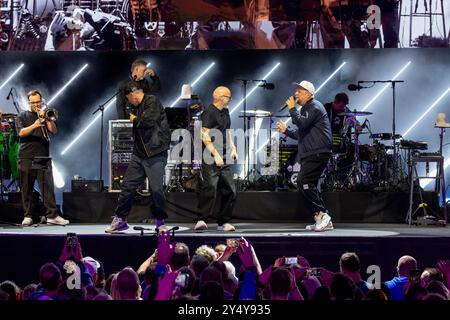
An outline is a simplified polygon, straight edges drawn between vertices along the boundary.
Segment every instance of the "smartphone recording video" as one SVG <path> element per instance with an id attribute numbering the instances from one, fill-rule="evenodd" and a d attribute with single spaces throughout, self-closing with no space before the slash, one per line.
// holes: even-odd
<path id="1" fill-rule="evenodd" d="M 285 263 L 286 265 L 290 265 L 297 264 L 298 262 L 298 261 L 297 257 L 286 257 L 285 259 Z"/>
<path id="2" fill-rule="evenodd" d="M 238 248 L 240 245 L 240 239 L 227 239 L 226 242 L 228 247 L 234 248 Z"/>
<path id="3" fill-rule="evenodd" d="M 307 277 L 308 276 L 312 276 L 319 277 L 321 276 L 321 272 L 320 268 L 308 268 L 306 272 Z"/>
<path id="4" fill-rule="evenodd" d="M 189 274 L 179 273 L 175 281 L 175 285 L 178 287 L 183 288 L 187 287 L 189 279 Z"/>

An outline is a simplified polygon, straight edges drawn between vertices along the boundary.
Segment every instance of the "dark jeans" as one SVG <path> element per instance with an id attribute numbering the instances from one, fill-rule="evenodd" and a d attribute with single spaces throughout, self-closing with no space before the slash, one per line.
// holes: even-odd
<path id="1" fill-rule="evenodd" d="M 384 48 L 397 48 L 399 39 L 398 31 L 399 25 L 399 19 L 398 12 L 395 10 L 389 11 L 381 12 L 381 22 L 383 30 Z"/>
<path id="2" fill-rule="evenodd" d="M 168 217 L 165 211 L 165 203 L 166 201 L 164 191 L 163 181 L 167 159 L 167 151 L 149 158 L 139 157 L 133 154 L 132 158 L 125 174 L 121 192 L 119 196 L 118 203 L 115 214 L 120 217 L 126 218 L 132 206 L 132 202 L 137 189 L 145 180 L 148 177 L 152 197 L 151 212 L 156 219 L 165 219 Z"/>
<path id="3" fill-rule="evenodd" d="M 216 200 L 220 201 L 219 213 L 217 215 L 217 221 L 218 225 L 222 225 L 232 219 L 232 212 L 236 197 L 236 188 L 230 166 L 225 164 L 222 168 L 215 165 L 209 165 L 203 163 L 201 169 L 203 178 L 198 205 L 198 220 L 203 220 L 207 222 L 209 217 L 213 215 L 212 212 L 216 203 Z"/>
<path id="4" fill-rule="evenodd" d="M 18 165 L 20 176 L 20 184 L 22 197 L 22 201 L 24 212 L 24 216 L 27 217 L 32 218 L 36 205 L 34 197 L 33 199 L 34 186 L 36 179 L 38 182 L 39 189 L 43 198 L 44 205 L 46 208 L 46 217 L 51 219 L 57 217 L 59 213 L 56 203 L 54 191 L 54 186 L 51 162 L 50 161 L 48 170 L 38 170 L 32 169 L 32 159 L 18 159 Z"/>
<path id="5" fill-rule="evenodd" d="M 328 212 L 325 206 L 320 193 L 317 187 L 320 176 L 326 167 L 332 153 L 318 153 L 301 159 L 301 167 L 297 182 L 300 195 L 304 200 L 307 208 L 310 214 L 313 214 L 320 211 L 324 212 Z"/>

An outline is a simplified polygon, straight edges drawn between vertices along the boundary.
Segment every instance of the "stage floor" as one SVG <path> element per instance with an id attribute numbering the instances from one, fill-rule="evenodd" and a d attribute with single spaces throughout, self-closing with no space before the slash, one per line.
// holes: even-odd
<path id="1" fill-rule="evenodd" d="M 321 232 L 317 232 L 305 231 L 305 223 L 243 222 L 234 223 L 237 231 L 233 232 L 226 232 L 216 231 L 216 224 L 210 224 L 210 229 L 205 231 L 200 232 L 193 230 L 193 224 L 184 223 L 168 224 L 168 228 L 175 226 L 179 227 L 175 234 L 181 237 L 214 237 L 223 238 L 238 237 L 242 236 L 247 237 L 357 237 L 365 238 L 372 237 L 450 237 L 450 228 L 439 226 L 408 226 L 407 224 L 343 223 L 334 224 L 335 229 L 331 231 Z M 119 236 L 140 236 L 142 232 L 132 228 L 137 226 L 145 228 L 144 235 L 151 236 L 155 234 L 155 226 L 152 224 L 141 224 L 133 223 L 128 230 L 121 234 L 106 234 L 104 231 L 108 224 L 71 224 L 67 226 L 38 225 L 27 227 L 8 225 L 0 225 L 0 236 L 5 235 L 40 235 L 44 236 L 57 235 L 65 235 L 70 232 L 76 233 L 81 236 L 83 235 L 112 237 Z"/>

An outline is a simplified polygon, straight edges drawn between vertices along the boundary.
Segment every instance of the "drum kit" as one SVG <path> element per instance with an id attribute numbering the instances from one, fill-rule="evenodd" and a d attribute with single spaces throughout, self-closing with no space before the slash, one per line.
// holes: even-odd
<path id="1" fill-rule="evenodd" d="M 400 157 L 400 150 L 406 151 L 410 154 L 418 150 L 423 150 L 427 148 L 427 143 L 403 140 L 401 135 L 396 134 L 394 139 L 393 133 L 372 133 L 368 119 L 361 125 L 355 120 L 359 117 L 366 117 L 372 115 L 372 112 L 352 110 L 337 114 L 345 117 L 344 125 L 339 135 L 343 146 L 339 152 L 333 151 L 332 156 L 321 178 L 320 184 L 322 191 L 346 191 L 367 190 L 376 188 L 380 190 L 389 190 L 398 188 L 407 179 L 402 169 L 407 167 L 407 157 Z M 277 181 L 275 189 L 297 189 L 296 181 L 301 168 L 297 147 L 295 144 L 287 144 L 287 139 L 280 137 L 278 150 L 279 168 L 275 181 Z M 268 112 L 259 109 L 257 114 L 250 114 L 246 117 L 278 117 L 285 118 L 289 116 L 274 116 Z M 360 135 L 369 135 L 370 144 L 360 144 Z M 270 155 L 270 146 L 266 146 L 266 153 Z M 396 175 L 400 179 L 394 180 L 394 170 L 397 170 Z M 394 148 L 396 148 L 397 159 L 394 159 Z M 257 181 L 269 180 L 264 176 Z M 392 140 L 396 142 L 393 146 Z"/>
<path id="2" fill-rule="evenodd" d="M 3 199 L 3 191 L 9 189 L 19 177 L 17 163 L 19 144 L 19 139 L 15 129 L 15 120 L 18 114 L 4 113 L 0 117 L 0 179 L 1 199 Z M 10 181 L 8 185 L 4 186 L 5 179 Z"/>

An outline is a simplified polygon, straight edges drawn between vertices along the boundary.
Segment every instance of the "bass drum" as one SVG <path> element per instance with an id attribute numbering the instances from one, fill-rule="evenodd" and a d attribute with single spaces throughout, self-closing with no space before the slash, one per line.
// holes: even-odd
<path id="1" fill-rule="evenodd" d="M 289 188 L 293 189 L 297 189 L 297 179 L 301 169 L 300 161 L 297 153 L 294 153 L 290 155 L 285 164 L 285 171 L 284 169 L 286 182 Z"/>
<path id="2" fill-rule="evenodd" d="M 55 11 L 57 10 L 61 10 L 63 8 L 58 8 L 56 5 L 55 7 L 56 1 L 48 0 L 33 1 L 29 0 L 23 0 L 21 1 L 20 2 L 21 6 L 26 9 L 31 13 L 33 17 L 42 18 L 40 19 L 50 18 Z"/>

